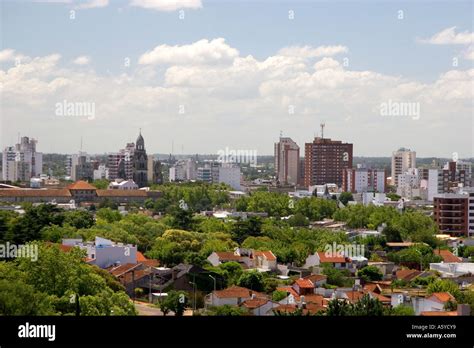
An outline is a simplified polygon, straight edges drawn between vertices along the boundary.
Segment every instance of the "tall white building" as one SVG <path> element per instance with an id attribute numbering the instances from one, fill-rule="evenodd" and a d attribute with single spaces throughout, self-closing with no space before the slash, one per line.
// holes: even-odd
<path id="1" fill-rule="evenodd" d="M 29 181 L 33 177 L 38 177 L 42 172 L 43 160 L 42 153 L 36 151 L 37 140 L 26 137 L 22 137 L 19 143 L 12 147 L 6 147 L 3 152 L 2 158 L 3 162 L 2 175 L 3 180 L 8 181 Z"/>
<path id="2" fill-rule="evenodd" d="M 109 169 L 104 165 L 99 165 L 98 169 L 95 169 L 93 173 L 93 176 L 94 180 L 107 179 L 109 178 Z"/>
<path id="3" fill-rule="evenodd" d="M 369 192 L 385 192 L 386 174 L 384 170 L 378 169 L 372 169 L 360 168 L 354 169 L 344 169 L 343 174 L 343 183 L 342 187 L 343 191 L 356 193 Z"/>
<path id="4" fill-rule="evenodd" d="M 404 173 L 398 175 L 397 195 L 411 199 L 414 197 L 421 195 L 420 186 L 420 180 L 421 182 L 420 174 L 417 168 L 410 168 Z"/>
<path id="5" fill-rule="evenodd" d="M 396 186 L 398 186 L 399 175 L 406 173 L 408 169 L 416 167 L 416 152 L 401 147 L 398 151 L 394 151 L 392 155 L 391 171 L 392 183 Z"/>

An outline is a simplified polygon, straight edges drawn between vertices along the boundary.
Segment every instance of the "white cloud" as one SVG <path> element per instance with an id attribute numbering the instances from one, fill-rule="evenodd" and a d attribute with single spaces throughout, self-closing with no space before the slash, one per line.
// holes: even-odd
<path id="1" fill-rule="evenodd" d="M 89 64 L 91 60 L 90 57 L 86 56 L 80 56 L 75 59 L 74 59 L 73 63 L 77 65 L 85 65 Z"/>
<path id="2" fill-rule="evenodd" d="M 326 57 L 324 58 L 316 63 L 315 63 L 314 67 L 316 70 L 333 69 L 340 67 L 340 63 L 337 61 L 331 58 Z"/>
<path id="3" fill-rule="evenodd" d="M 155 47 L 152 51 L 148 51 L 139 58 L 139 64 L 145 65 L 164 64 L 184 65 L 189 64 L 193 65 L 198 64 L 211 64 L 227 62 L 231 62 L 239 54 L 238 50 L 229 46 L 222 37 L 210 41 L 206 39 L 201 40 L 189 45 L 176 46 L 162 45 Z"/>
<path id="4" fill-rule="evenodd" d="M 74 134 L 89 134 L 89 152 L 116 151 L 118 144 L 124 144 L 124 134 L 137 135 L 130 128 L 143 126 L 157 131 L 161 136 L 146 140 L 153 143 L 146 146 L 150 151 L 163 153 L 169 150 L 167 146 L 172 140 L 181 141 L 189 152 L 210 152 L 226 146 L 237 148 L 255 148 L 261 153 L 270 153 L 273 140 L 282 129 L 302 146 L 305 141 L 310 141 L 320 120 L 327 120 L 329 136 L 357 143 L 355 155 L 388 153 L 402 144 L 416 148 L 418 152 L 456 151 L 462 155 L 471 148 L 470 131 L 465 125 L 471 123 L 474 69 L 447 71 L 431 83 L 422 83 L 416 80 L 383 74 L 371 70 L 358 71 L 343 67 L 335 58 L 325 57 L 314 63 L 298 56 L 278 54 L 261 59 L 239 55 L 238 50 L 225 43 L 223 39 L 199 41 L 181 46 L 159 46 L 141 57 L 141 65 L 117 75 L 104 75 L 72 65 L 62 66 L 60 56 L 54 55 L 34 58 L 24 64 L 0 71 L 0 79 L 3 113 L 10 118 L 5 124 L 5 134 L 14 134 L 30 126 L 44 145 L 49 140 L 54 147 L 63 133 L 60 129 L 74 129 Z M 54 104 L 65 99 L 71 101 L 88 101 L 96 103 L 96 117 L 93 122 L 79 119 L 59 119 L 54 116 Z M 381 117 L 378 106 L 387 100 L 417 102 L 421 105 L 420 120 Z M 67 136 L 62 142 L 65 151 L 76 151 Z M 0 52 L 0 58 L 9 59 L 19 53 L 4 50 Z M 437 140 L 436 148 L 421 135 L 428 133 Z M 446 135 L 446 130 L 454 127 L 455 138 Z M 185 106 L 186 114 L 178 114 L 179 105 Z M 207 142 L 199 142 L 195 136 L 198 132 Z M 288 114 L 289 105 L 294 107 L 295 114 Z M 457 123 L 453 124 L 451 115 L 456 115 Z M 99 140 L 105 137 L 109 140 L 105 144 Z M 155 64 L 166 64 L 165 68 Z"/>
<path id="5" fill-rule="evenodd" d="M 86 1 L 83 1 L 79 3 L 74 7 L 77 9 L 85 9 L 98 8 L 107 7 L 109 4 L 109 0 L 90 0 Z"/>
<path id="6" fill-rule="evenodd" d="M 435 34 L 431 38 L 419 40 L 424 43 L 439 45 L 451 45 L 455 44 L 464 45 L 469 45 L 473 43 L 474 39 L 474 33 L 468 31 L 460 32 L 456 33 L 456 28 L 455 26 L 447 28 Z"/>
<path id="7" fill-rule="evenodd" d="M 18 53 L 16 53 L 16 51 L 12 49 L 5 49 L 1 51 L 0 52 L 0 63 L 3 62 L 15 62 L 20 63 L 29 59 L 30 58 L 26 56 Z"/>
<path id="8" fill-rule="evenodd" d="M 332 46 L 320 46 L 315 48 L 305 45 L 307 46 L 292 46 L 283 48 L 279 50 L 278 55 L 289 56 L 294 56 L 304 58 L 322 57 L 329 56 L 333 56 L 339 54 L 348 52 L 348 47 L 340 45 Z"/>
<path id="9" fill-rule="evenodd" d="M 167 11 L 165 12 L 175 11 L 179 9 L 183 9 L 187 8 L 192 9 L 197 9 L 202 8 L 202 4 L 201 0 L 131 0 L 130 4 L 131 6 L 140 7 L 146 9 L 150 9 L 158 11 Z"/>

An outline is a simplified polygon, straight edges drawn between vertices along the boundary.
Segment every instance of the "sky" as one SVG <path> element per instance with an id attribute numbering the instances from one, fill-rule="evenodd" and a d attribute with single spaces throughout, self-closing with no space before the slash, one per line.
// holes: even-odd
<path id="1" fill-rule="evenodd" d="M 223 149 L 256 150 L 259 155 L 273 154 L 273 145 L 281 134 L 295 140 L 304 152 L 304 144 L 320 134 L 320 123 L 325 122 L 324 136 L 354 144 L 354 156 L 390 156 L 393 150 L 404 147 L 417 151 L 419 157 L 474 157 L 473 70 L 474 50 L 472 20 L 474 4 L 470 1 L 308 1 L 104 0 L 49 0 L 21 1 L 1 0 L 0 82 L 0 148 L 17 143 L 18 135 L 38 138 L 38 151 L 74 154 L 81 149 L 90 153 L 115 152 L 135 140 L 141 128 L 148 153 L 216 153 Z"/>

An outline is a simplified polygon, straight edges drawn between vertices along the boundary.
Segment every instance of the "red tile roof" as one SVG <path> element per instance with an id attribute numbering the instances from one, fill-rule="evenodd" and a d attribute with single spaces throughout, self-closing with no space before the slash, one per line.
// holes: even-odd
<path id="1" fill-rule="evenodd" d="M 214 291 L 215 296 L 219 298 L 251 298 L 253 293 L 254 294 L 256 298 L 266 298 L 266 295 L 261 293 L 256 292 L 246 288 L 237 286 L 232 286 L 226 289 Z"/>
<path id="2" fill-rule="evenodd" d="M 462 260 L 458 257 L 456 256 L 448 250 L 445 249 L 441 250 L 436 249 L 435 251 L 434 249 L 434 254 L 442 257 L 444 262 L 448 263 L 455 263 L 462 262 Z"/>
<path id="3" fill-rule="evenodd" d="M 249 309 L 255 309 L 260 307 L 268 303 L 269 301 L 268 299 L 262 298 L 255 298 L 253 299 L 249 299 L 244 301 L 241 305 Z"/>
<path id="4" fill-rule="evenodd" d="M 72 197 L 70 191 L 67 189 L 2 189 L 0 192 L 0 197 L 53 197 L 51 198 L 58 197 Z"/>
<path id="5" fill-rule="evenodd" d="M 324 252 L 318 252 L 318 253 L 320 260 L 321 263 L 344 263 L 348 262 L 348 259 L 343 256 L 342 254 L 338 254 L 334 256 L 326 256 L 326 253 Z"/>
<path id="6" fill-rule="evenodd" d="M 300 278 L 296 280 L 295 283 L 297 285 L 301 288 L 308 288 L 312 289 L 314 288 L 314 284 L 308 279 Z"/>
<path id="7" fill-rule="evenodd" d="M 322 275 L 312 274 L 310 275 L 302 278 L 307 279 L 314 283 L 327 279 L 327 277 L 326 275 Z"/>
<path id="8" fill-rule="evenodd" d="M 220 260 L 237 261 L 241 260 L 242 258 L 241 256 L 237 255 L 233 252 L 215 252 L 219 258 Z"/>
<path id="9" fill-rule="evenodd" d="M 85 181 L 80 180 L 72 184 L 67 187 L 70 190 L 96 190 L 96 187 L 92 185 Z"/>
<path id="10" fill-rule="evenodd" d="M 434 292 L 436 293 L 432 293 L 430 297 L 427 299 L 432 300 L 433 300 L 437 302 L 444 303 L 450 301 L 454 301 L 455 299 L 450 293 L 446 292 Z"/>
<path id="11" fill-rule="evenodd" d="M 96 190 L 97 196 L 100 197 L 148 197 L 147 192 L 143 190 L 127 190 L 112 189 L 108 190 Z"/>
<path id="12" fill-rule="evenodd" d="M 253 254 L 256 258 L 258 256 L 265 257 L 267 260 L 271 261 L 275 261 L 276 260 L 276 256 L 271 252 L 273 251 L 254 251 Z"/>
<path id="13" fill-rule="evenodd" d="M 146 261 L 147 259 L 141 252 L 137 251 L 136 256 L 137 262 L 139 262 Z"/>

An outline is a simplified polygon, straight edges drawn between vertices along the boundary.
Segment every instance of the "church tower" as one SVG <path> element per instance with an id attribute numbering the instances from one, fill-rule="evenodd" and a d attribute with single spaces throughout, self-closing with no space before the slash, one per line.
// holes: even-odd
<path id="1" fill-rule="evenodd" d="M 144 139 L 140 131 L 139 135 L 136 141 L 136 147 L 134 152 L 133 161 L 133 179 L 138 186 L 141 187 L 147 186 L 147 173 L 148 165 L 147 156 L 145 148 Z"/>

